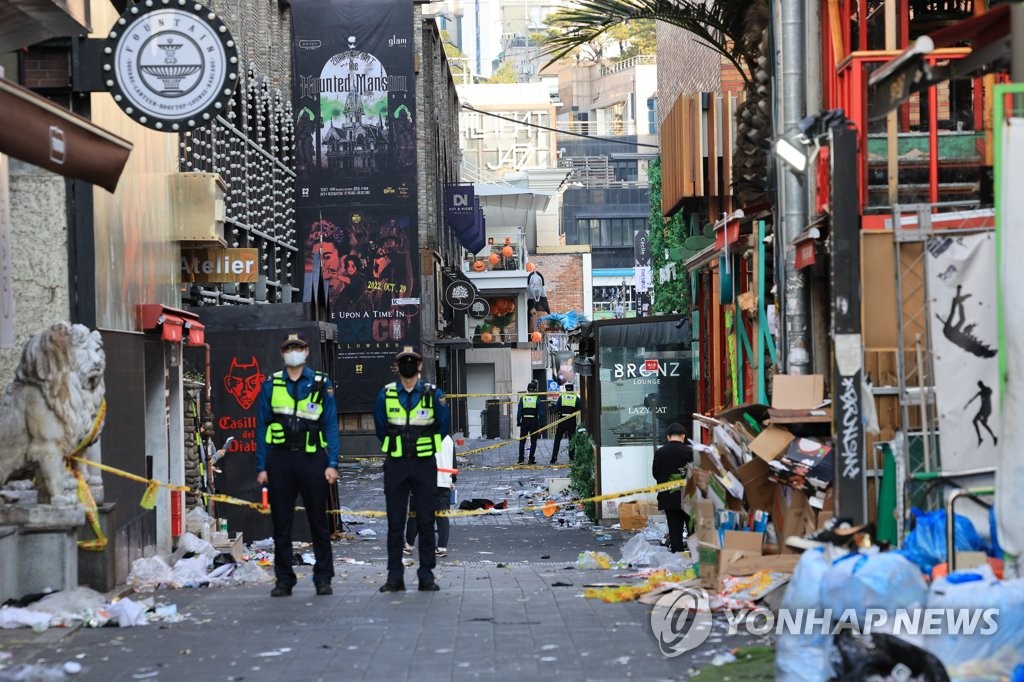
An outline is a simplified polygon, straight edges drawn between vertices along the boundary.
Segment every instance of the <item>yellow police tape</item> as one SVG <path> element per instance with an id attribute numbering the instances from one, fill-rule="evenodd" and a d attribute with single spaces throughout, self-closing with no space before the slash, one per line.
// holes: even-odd
<path id="1" fill-rule="evenodd" d="M 472 510 L 449 510 L 436 512 L 436 516 L 453 517 L 462 517 L 494 514 L 496 512 L 526 512 L 550 510 L 566 506 L 575 507 L 585 503 L 598 502 L 641 494 L 654 493 L 686 486 L 686 480 L 678 480 L 652 486 L 574 500 L 563 503 L 550 500 L 541 505 L 529 505 L 515 508 Z M 109 473 L 151 486 L 155 485 L 176 491 L 195 492 L 189 486 L 169 484 L 140 476 L 113 467 L 70 455 L 68 459 L 88 465 Z M 221 494 L 207 494 L 210 500 L 236 506 L 248 507 L 262 513 L 269 513 L 269 508 L 265 508 L 260 504 Z M 345 511 L 337 510 L 329 510 L 329 514 L 341 514 L 360 517 L 385 518 L 387 512 L 374 510 Z"/>
<path id="2" fill-rule="evenodd" d="M 463 457 L 499 448 L 505 445 L 525 440 L 543 432 L 552 426 L 556 425 L 564 421 L 577 418 L 581 413 L 578 411 L 571 414 L 564 416 L 557 420 L 549 423 L 540 428 L 525 435 L 519 437 L 474 449 L 458 453 L 458 456 Z"/>
<path id="3" fill-rule="evenodd" d="M 76 479 L 77 496 L 83 507 L 86 519 L 96 538 L 92 540 L 78 540 L 78 546 L 88 551 L 102 551 L 107 546 L 108 541 L 103 532 L 99 521 L 97 505 L 89 487 L 81 473 L 73 468 L 68 461 L 68 467 L 72 472 Z M 105 398 L 102 400 L 89 432 L 75 447 L 66 459 L 77 459 L 82 452 L 94 443 L 104 422 L 107 406 Z"/>

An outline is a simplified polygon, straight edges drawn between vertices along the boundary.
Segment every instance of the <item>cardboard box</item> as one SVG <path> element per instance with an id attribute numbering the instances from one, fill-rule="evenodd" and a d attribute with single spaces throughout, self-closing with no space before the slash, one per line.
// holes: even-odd
<path id="1" fill-rule="evenodd" d="M 715 547 L 700 541 L 698 559 L 698 571 L 702 584 L 709 589 L 714 588 L 717 582 L 719 574 L 718 569 L 720 550 Z"/>
<path id="2" fill-rule="evenodd" d="M 776 409 L 807 410 L 818 407 L 822 404 L 824 393 L 824 375 L 775 375 L 772 380 L 772 396 L 771 407 Z"/>
<path id="3" fill-rule="evenodd" d="M 778 536 L 778 545 L 780 554 L 787 554 L 796 551 L 786 546 L 785 542 L 786 538 L 792 535 L 803 535 L 805 531 L 805 517 L 811 512 L 806 496 L 800 491 L 790 489 L 785 491 L 780 490 L 775 502 L 773 518 Z"/>
<path id="4" fill-rule="evenodd" d="M 771 462 L 785 453 L 795 438 L 786 428 L 771 426 L 758 435 L 750 445 L 751 452 L 767 462 Z"/>
<path id="5" fill-rule="evenodd" d="M 693 503 L 695 533 L 699 540 L 701 531 L 707 531 L 713 535 L 713 541 L 714 546 L 718 546 L 715 521 L 716 511 L 714 505 L 710 501 L 704 500 L 698 500 Z"/>
<path id="6" fill-rule="evenodd" d="M 623 530 L 639 530 L 645 528 L 648 522 L 648 503 L 644 501 L 621 502 L 618 507 L 620 528 Z"/>
<path id="7" fill-rule="evenodd" d="M 215 533 L 215 536 L 220 535 L 225 535 L 224 542 L 213 542 L 211 543 L 219 552 L 231 554 L 235 561 L 241 563 L 244 559 L 244 544 L 243 533 L 238 532 L 233 539 L 227 539 L 227 533 Z"/>
<path id="8" fill-rule="evenodd" d="M 833 455 L 831 445 L 805 438 L 799 438 L 791 442 L 785 454 L 769 462 L 772 479 L 813 496 L 819 493 L 823 496 L 825 491 L 831 486 L 834 475 Z"/>
<path id="9" fill-rule="evenodd" d="M 725 532 L 722 548 L 719 554 L 718 576 L 733 575 L 732 570 L 733 565 L 743 559 L 758 558 L 762 556 L 763 534 L 745 531 L 730 531 Z"/>
<path id="10" fill-rule="evenodd" d="M 722 575 L 741 576 L 751 575 L 762 570 L 773 572 L 793 573 L 800 559 L 801 554 L 794 554 L 749 556 L 737 558 L 729 563 L 727 567 L 723 567 Z"/>
<path id="11" fill-rule="evenodd" d="M 746 498 L 750 511 L 760 510 L 771 511 L 774 501 L 778 484 L 770 480 L 770 467 L 766 462 L 756 456 L 737 470 L 737 477 L 743 485 Z"/>

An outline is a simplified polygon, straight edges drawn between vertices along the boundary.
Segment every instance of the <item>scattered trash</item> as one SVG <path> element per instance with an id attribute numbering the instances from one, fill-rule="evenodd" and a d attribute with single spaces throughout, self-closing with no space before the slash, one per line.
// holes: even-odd
<path id="1" fill-rule="evenodd" d="M 571 583 L 568 583 L 559 581 L 551 584 L 552 587 L 570 587 L 575 586 Z"/>
<path id="2" fill-rule="evenodd" d="M 710 663 L 715 666 L 719 666 L 736 661 L 736 656 L 731 652 L 723 652 L 715 655 Z"/>
<path id="3" fill-rule="evenodd" d="M 144 593 L 154 591 L 161 587 L 174 587 L 176 582 L 173 570 L 162 558 L 155 556 L 136 559 L 133 563 L 127 582 L 136 592 Z"/>
<path id="4" fill-rule="evenodd" d="M 595 537 L 596 540 L 600 542 L 607 542 L 612 540 L 613 538 L 611 535 L 607 534 L 603 534 Z"/>
<path id="5" fill-rule="evenodd" d="M 315 565 L 315 556 L 312 552 L 308 552 L 301 555 L 302 563 L 305 565 L 311 565 L 309 566 Z"/>
<path id="6" fill-rule="evenodd" d="M 587 551 L 580 554 L 576 563 L 576 568 L 583 570 L 596 569 L 610 569 L 612 562 L 610 556 L 603 552 Z"/>
<path id="7" fill-rule="evenodd" d="M 65 672 L 62 666 L 49 666 L 30 664 L 21 664 L 4 670 L 2 679 L 6 682 L 58 682 L 65 679 Z"/>
<path id="8" fill-rule="evenodd" d="M 108 611 L 112 619 L 116 619 L 119 627 L 133 627 L 146 625 L 148 621 L 146 614 L 148 606 L 144 603 L 125 598 L 111 604 Z"/>
<path id="9" fill-rule="evenodd" d="M 372 529 L 368 528 L 364 528 L 357 531 L 357 535 L 365 539 L 374 539 L 377 537 L 377 533 Z"/>
<path id="10" fill-rule="evenodd" d="M 914 529 L 908 534 L 899 553 L 920 567 L 921 570 L 930 575 L 932 568 L 936 565 L 945 561 L 947 556 L 946 529 L 946 513 L 944 509 L 926 513 L 914 507 L 912 513 L 915 519 Z M 968 518 L 958 514 L 955 518 L 956 551 L 988 551 L 989 547 L 978 533 Z"/>
<path id="11" fill-rule="evenodd" d="M 833 657 L 833 670 L 837 678 L 854 680 L 871 679 L 914 680 L 918 682 L 949 682 L 949 676 L 938 658 L 924 650 L 895 636 L 881 633 L 855 634 L 845 629 L 836 634 L 834 644 L 836 653 Z"/>
<path id="12" fill-rule="evenodd" d="M 32 628 L 36 632 L 42 632 L 49 628 L 51 620 L 51 614 L 18 607 L 5 607 L 0 610 L 0 629 L 12 629 L 26 627 Z"/>
<path id="13" fill-rule="evenodd" d="M 75 661 L 68 661 L 63 664 L 62 668 L 64 673 L 70 675 L 76 675 L 82 671 L 82 665 Z"/>
<path id="14" fill-rule="evenodd" d="M 263 540 L 258 540 L 251 543 L 251 548 L 255 550 L 266 551 L 273 551 L 274 547 L 274 542 L 272 538 L 267 538 Z"/>

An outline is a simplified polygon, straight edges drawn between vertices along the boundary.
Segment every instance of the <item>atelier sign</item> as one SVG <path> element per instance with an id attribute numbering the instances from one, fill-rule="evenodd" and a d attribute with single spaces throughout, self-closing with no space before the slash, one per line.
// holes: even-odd
<path id="1" fill-rule="evenodd" d="M 259 273 L 258 262 L 258 248 L 211 248 L 209 249 L 182 249 L 181 275 L 183 283 L 202 283 L 257 282 Z"/>
<path id="2" fill-rule="evenodd" d="M 118 20 L 108 34 L 101 59 L 104 84 L 123 111 L 137 122 L 153 129 L 172 132 L 205 125 L 227 106 L 238 79 L 237 46 L 223 21 L 206 7 L 198 3 L 166 0 L 148 0 L 130 7 Z"/>

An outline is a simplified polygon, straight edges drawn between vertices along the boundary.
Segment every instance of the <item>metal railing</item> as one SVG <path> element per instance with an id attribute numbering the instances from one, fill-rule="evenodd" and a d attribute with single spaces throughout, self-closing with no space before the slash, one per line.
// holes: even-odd
<path id="1" fill-rule="evenodd" d="M 868 79 L 872 71 L 901 54 L 897 51 L 856 51 L 847 56 L 837 67 L 835 78 L 836 107 L 843 109 L 858 131 L 858 180 L 861 211 L 869 206 L 868 141 L 871 130 L 868 117 Z M 917 132 L 928 135 L 928 181 L 922 192 L 927 189 L 927 202 L 935 203 L 939 201 L 939 137 L 956 131 L 951 130 L 940 133 L 940 111 L 952 107 L 946 89 L 941 100 L 938 86 L 932 86 L 899 107 L 898 116 L 899 133 L 911 132 L 911 108 L 915 109 L 919 116 Z M 938 49 L 922 57 L 929 66 L 934 69 L 942 63 L 963 59 L 972 53 L 968 48 Z M 980 97 L 974 96 L 975 129 L 981 129 L 977 122 L 981 113 Z M 974 90 L 979 93 L 979 84 Z"/>
<path id="2" fill-rule="evenodd" d="M 640 55 L 622 60 L 610 65 L 601 67 L 599 71 L 601 77 L 635 68 L 644 65 L 657 65 L 657 58 L 653 55 Z"/>

